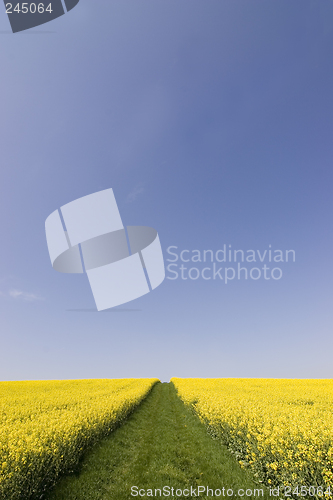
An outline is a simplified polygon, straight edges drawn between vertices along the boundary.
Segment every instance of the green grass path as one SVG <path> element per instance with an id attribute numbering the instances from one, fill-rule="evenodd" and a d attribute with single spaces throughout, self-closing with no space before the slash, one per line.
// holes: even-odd
<path id="1" fill-rule="evenodd" d="M 77 472 L 63 478 L 45 498 L 49 500 L 127 500 L 135 498 L 148 498 L 152 496 L 131 496 L 131 486 L 135 486 L 145 490 L 169 486 L 177 489 L 194 488 L 196 495 L 186 497 L 207 499 L 213 497 L 205 494 L 198 496 L 197 485 L 208 486 L 213 489 L 225 487 L 225 495 L 221 494 L 220 498 L 227 498 L 226 489 L 232 488 L 236 498 L 238 488 L 262 488 L 253 482 L 247 472 L 241 469 L 236 461 L 221 443 L 212 439 L 201 422 L 179 399 L 172 383 L 158 383 L 149 395 L 123 425 L 89 451 L 83 459 Z M 161 498 L 177 498 L 175 490 L 173 497 L 170 489 L 170 496 L 162 496 Z M 258 495 L 248 496 L 244 495 L 243 499 L 258 498 Z M 264 498 L 269 498 L 264 490 Z"/>

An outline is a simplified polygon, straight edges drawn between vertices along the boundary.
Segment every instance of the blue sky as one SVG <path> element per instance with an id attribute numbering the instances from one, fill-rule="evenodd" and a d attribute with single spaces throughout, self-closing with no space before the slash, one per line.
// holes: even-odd
<path id="1" fill-rule="evenodd" d="M 1 145 L 0 196 L 1 249 L 0 254 L 0 380 L 80 378 L 157 377 L 164 381 L 172 377 L 332 377 L 332 286 L 333 82 L 333 5 L 331 1 L 287 0 L 212 0 L 205 2 L 194 0 L 129 0 L 117 2 L 82 0 L 70 13 L 44 26 L 13 35 L 4 10 L 0 14 L 1 73 L 0 128 Z M 158 230 L 165 257 L 170 245 L 183 249 L 221 249 L 224 244 L 243 249 L 295 249 L 296 262 L 281 265 L 283 276 L 280 280 L 234 280 L 226 285 L 220 280 L 166 280 L 157 290 L 120 308 L 137 310 L 99 313 L 69 309 L 94 309 L 94 302 L 86 276 L 57 274 L 51 267 L 45 240 L 44 223 L 50 212 L 75 199 L 112 186 L 124 224 L 152 226 Z"/>

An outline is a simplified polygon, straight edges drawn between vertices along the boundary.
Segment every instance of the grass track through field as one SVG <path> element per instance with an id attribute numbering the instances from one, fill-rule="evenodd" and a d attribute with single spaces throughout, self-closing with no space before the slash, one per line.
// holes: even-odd
<path id="1" fill-rule="evenodd" d="M 221 443 L 212 439 L 201 422 L 179 399 L 172 383 L 157 383 L 147 398 L 129 418 L 125 424 L 95 446 L 82 460 L 78 471 L 61 479 L 53 491 L 44 497 L 48 500 L 126 500 L 137 498 L 131 495 L 131 486 L 135 485 L 142 489 L 170 487 L 183 489 L 203 485 L 215 489 L 224 487 L 233 489 L 235 494 L 239 488 L 248 489 L 262 488 L 253 482 L 247 472 L 241 469 L 235 459 Z M 191 498 L 212 499 L 211 495 L 202 494 Z M 252 495 L 243 497 L 244 499 L 260 497 Z M 264 499 L 269 497 L 264 489 Z"/>

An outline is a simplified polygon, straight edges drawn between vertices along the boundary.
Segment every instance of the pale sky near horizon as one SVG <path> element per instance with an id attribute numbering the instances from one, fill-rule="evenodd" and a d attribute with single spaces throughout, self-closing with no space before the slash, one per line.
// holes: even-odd
<path id="1" fill-rule="evenodd" d="M 0 202 L 1 247 L 0 256 L 0 380 L 148 377 L 241 377 L 332 378 L 333 316 L 332 302 L 333 114 L 333 3 L 329 0 L 209 0 L 150 0 L 100 1 L 82 0 L 71 12 L 52 22 L 26 32 L 11 34 L 4 7 L 0 13 L 1 74 L 0 127 L 1 137 Z M 150 294 L 112 310 L 97 314 L 86 275 L 59 274 L 52 269 L 46 245 L 44 223 L 50 212 L 81 196 L 112 187 L 125 225 L 148 225 L 158 230 L 167 266 L 173 258 L 167 250 L 195 250 L 248 249 L 264 254 L 265 250 L 295 250 L 295 262 L 274 262 L 283 272 L 281 279 L 208 279 L 167 279 Z M 196 267 L 201 272 L 207 263 L 182 263 L 186 267 Z M 259 261 L 246 264 L 249 269 L 265 265 Z"/>

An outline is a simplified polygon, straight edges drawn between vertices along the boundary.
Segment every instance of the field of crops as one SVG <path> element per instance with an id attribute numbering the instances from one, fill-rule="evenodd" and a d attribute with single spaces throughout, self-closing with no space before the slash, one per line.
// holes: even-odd
<path id="1" fill-rule="evenodd" d="M 200 418 L 207 426 L 212 435 L 221 438 L 237 458 L 242 467 L 250 468 L 257 480 L 269 485 L 285 485 L 295 491 L 298 486 L 316 487 L 308 491 L 308 496 L 329 496 L 333 486 L 333 380 L 243 379 L 188 379 L 172 378 L 173 382 L 181 398 L 186 404 L 191 405 Z"/>
<path id="2" fill-rule="evenodd" d="M 99 380 L 0 382 L 0 499 L 20 500 L 34 497 L 38 498 L 43 490 L 54 483 L 60 474 L 75 467 L 84 451 L 96 441 L 109 433 L 147 396 L 157 379 L 105 379 Z"/>

